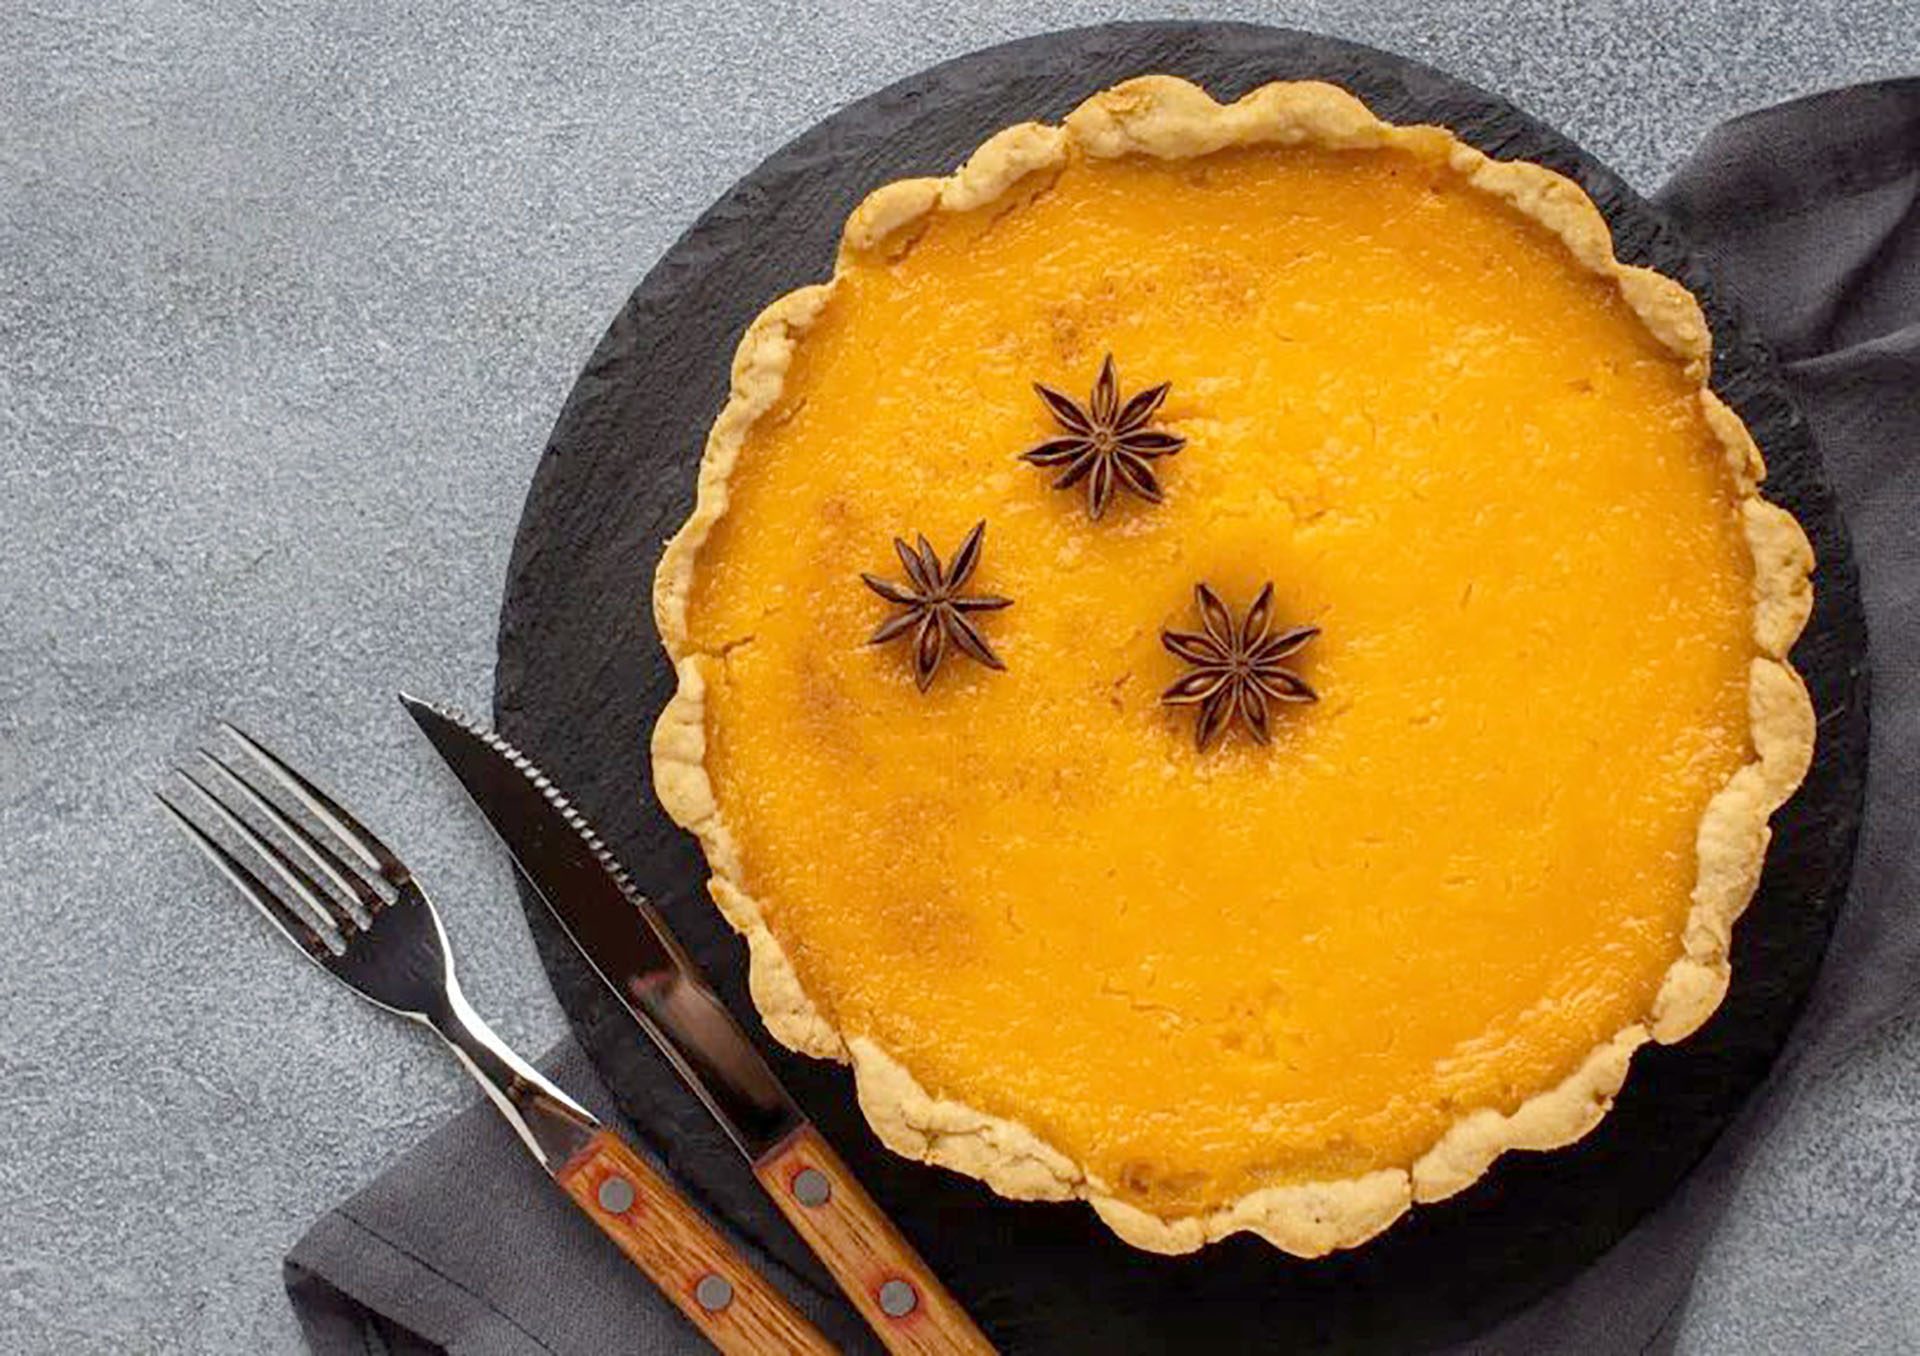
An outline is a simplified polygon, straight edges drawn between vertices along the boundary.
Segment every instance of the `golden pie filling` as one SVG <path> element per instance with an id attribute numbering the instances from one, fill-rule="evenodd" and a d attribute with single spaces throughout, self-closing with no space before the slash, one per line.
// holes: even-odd
<path id="1" fill-rule="evenodd" d="M 1404 1177 L 1465 1119 L 1516 1116 L 1627 1031 L 1630 1051 L 1688 941 L 1710 804 L 1755 757 L 1756 568 L 1738 440 L 1702 400 L 1702 368 L 1638 314 L 1618 280 L 1512 201 L 1476 187 L 1439 132 L 1374 146 L 1230 145 L 1186 156 L 1089 154 L 1072 137 L 985 202 L 850 239 L 835 280 L 787 329 L 776 393 L 733 438 L 721 496 L 663 627 L 696 707 L 703 804 L 680 816 L 703 830 L 732 914 L 769 934 L 818 1027 L 881 1049 L 926 1099 L 1027 1131 L 1079 1174 L 1062 1188 L 1166 1221 L 1215 1214 L 1268 1189 Z M 1272 581 L 1274 628 L 1312 624 L 1320 634 L 1287 661 L 1320 700 L 1273 705 L 1267 745 L 1239 724 L 1199 750 L 1192 708 L 1159 699 L 1188 668 L 1161 645 L 1162 629 L 1200 630 L 1193 586 L 1207 582 L 1237 615 Z M 1126 394 L 1171 382 L 1153 423 L 1186 443 L 1152 464 L 1164 502 L 1120 492 L 1101 517 L 1018 454 L 1060 432 L 1034 381 L 1083 399 L 1109 353 Z M 907 641 L 865 644 L 891 609 L 858 575 L 903 576 L 890 541 L 924 534 L 944 559 L 977 521 L 987 527 L 969 590 L 1014 600 L 970 617 L 1006 667 L 996 672 L 952 650 L 921 692 Z"/>

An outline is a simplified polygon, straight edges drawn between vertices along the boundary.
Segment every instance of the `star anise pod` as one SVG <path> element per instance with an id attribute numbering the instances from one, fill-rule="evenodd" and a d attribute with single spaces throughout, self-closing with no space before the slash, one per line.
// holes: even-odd
<path id="1" fill-rule="evenodd" d="M 990 669 L 1003 670 L 1005 666 L 966 614 L 1006 608 L 1013 600 L 995 595 L 963 595 L 960 590 L 979 563 L 985 522 L 975 524 L 943 571 L 940 559 L 924 535 L 917 536 L 917 549 L 898 537 L 892 542 L 909 580 L 907 587 L 865 572 L 860 576 L 865 585 L 885 600 L 906 609 L 883 622 L 869 638 L 868 644 L 880 644 L 913 632 L 913 660 L 916 683 L 922 692 L 930 686 L 949 642 L 967 656 Z"/>
<path id="2" fill-rule="evenodd" d="M 1163 704 L 1200 706 L 1195 729 L 1196 745 L 1203 750 L 1237 718 L 1258 743 L 1269 742 L 1269 701 L 1310 703 L 1319 699 L 1312 687 L 1282 663 L 1320 633 L 1317 626 L 1296 626 L 1271 635 L 1273 585 L 1269 581 L 1261 591 L 1237 628 L 1230 611 L 1205 583 L 1197 584 L 1195 594 L 1205 632 L 1162 631 L 1163 646 L 1194 669 L 1162 692 Z"/>
<path id="3" fill-rule="evenodd" d="M 1185 438 L 1147 425 L 1171 388 L 1166 381 L 1142 391 L 1122 403 L 1113 357 L 1107 354 L 1086 406 L 1037 381 L 1033 387 L 1065 433 L 1037 444 L 1020 457 L 1035 466 L 1064 468 L 1054 482 L 1054 488 L 1068 488 L 1085 480 L 1090 518 L 1101 519 L 1119 486 L 1154 504 L 1163 500 L 1159 484 L 1149 464 L 1152 459 L 1175 454 L 1185 445 Z"/>

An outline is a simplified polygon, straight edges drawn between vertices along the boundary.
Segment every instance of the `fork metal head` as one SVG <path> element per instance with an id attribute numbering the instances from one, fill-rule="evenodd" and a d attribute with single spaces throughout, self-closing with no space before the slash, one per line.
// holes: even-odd
<path id="1" fill-rule="evenodd" d="M 217 869 L 314 963 L 366 999 L 394 1013 L 431 1025 L 448 1011 L 448 994 L 457 987 L 443 929 L 432 903 L 388 847 L 264 747 L 244 734 L 237 736 L 263 774 L 257 783 L 241 768 L 204 750 L 202 755 L 219 776 L 218 784 L 182 769 L 179 774 L 198 805 L 256 858 L 283 889 L 271 889 L 259 873 L 200 825 L 179 802 L 164 792 L 156 793 L 176 822 Z M 274 802 L 261 782 L 276 786 L 339 837 L 337 841 L 379 872 L 384 892 L 347 864 L 341 852 Z M 214 788 L 221 784 L 271 825 L 293 850 L 292 854 L 223 800 Z"/>
<path id="2" fill-rule="evenodd" d="M 543 1163 L 557 1169 L 597 1124 L 585 1110 L 505 1046 L 479 1019 L 460 991 L 443 927 L 432 903 L 398 855 L 334 799 L 247 733 L 226 722 L 221 726 L 248 757 L 237 761 L 203 749 L 201 773 L 178 770 L 185 792 L 155 791 L 164 810 L 212 865 L 310 961 L 370 1003 L 431 1028 L 447 1043 Z"/>

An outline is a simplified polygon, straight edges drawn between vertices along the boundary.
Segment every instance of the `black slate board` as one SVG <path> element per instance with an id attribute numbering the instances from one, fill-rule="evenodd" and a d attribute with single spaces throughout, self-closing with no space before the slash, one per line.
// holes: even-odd
<path id="1" fill-rule="evenodd" d="M 1682 1047 L 1644 1051 L 1615 1112 L 1579 1147 L 1549 1155 L 1511 1155 L 1463 1197 L 1417 1211 L 1365 1249 L 1306 1264 L 1243 1236 L 1185 1258 L 1157 1258 L 1120 1245 L 1082 1206 L 1008 1204 L 968 1179 L 901 1161 L 880 1148 L 858 1115 L 845 1071 L 765 1045 L 780 1072 L 864 1180 L 1004 1349 L 1051 1351 L 1421 1348 L 1481 1331 L 1586 1266 L 1677 1186 L 1766 1073 L 1802 1003 L 1846 889 L 1862 798 L 1866 750 L 1866 636 L 1853 560 L 1815 449 L 1768 356 L 1667 224 L 1602 164 L 1499 98 L 1395 55 L 1297 32 L 1228 24 L 1146 23 L 1056 33 L 973 54 L 906 80 L 835 114 L 769 158 L 706 213 L 643 280 L 580 376 L 536 472 L 511 561 L 499 639 L 496 723 L 567 787 L 654 896 L 735 1011 L 747 1015 L 743 951 L 705 899 L 699 852 L 657 809 L 647 777 L 647 734 L 673 683 L 646 604 L 659 546 L 686 516 L 704 431 L 724 401 L 731 350 L 744 326 L 770 298 L 828 273 L 840 223 L 866 191 L 892 178 L 948 171 L 990 133 L 1015 120 L 1056 119 L 1087 95 L 1137 73 L 1175 72 L 1227 99 L 1274 78 L 1318 78 L 1347 87 L 1392 122 L 1441 122 L 1492 156 L 1540 161 L 1580 181 L 1611 222 L 1619 256 L 1681 278 L 1704 300 L 1716 336 L 1715 385 L 1754 429 L 1772 468 L 1768 490 L 1807 526 L 1821 562 L 1817 612 L 1795 655 L 1820 711 L 1821 739 L 1811 777 L 1779 819 L 1761 893 L 1736 934 L 1734 988 L 1717 1018 Z M 685 1184 L 825 1290 L 826 1280 L 757 1197 L 741 1164 L 527 897 L 542 957 L 573 1026 L 637 1123 Z"/>

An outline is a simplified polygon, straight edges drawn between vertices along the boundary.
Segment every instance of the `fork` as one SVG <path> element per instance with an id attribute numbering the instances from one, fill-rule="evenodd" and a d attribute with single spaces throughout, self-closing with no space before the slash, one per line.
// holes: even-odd
<path id="1" fill-rule="evenodd" d="M 426 1027 L 444 1042 L 542 1166 L 574 1202 L 716 1347 L 727 1353 L 783 1351 L 830 1354 L 835 1348 L 654 1169 L 573 1098 L 516 1054 L 482 1022 L 460 990 L 443 927 L 433 904 L 400 858 L 339 803 L 245 732 L 224 721 L 220 726 L 249 757 L 239 762 L 202 749 L 202 774 L 177 769 L 193 800 L 279 884 L 277 891 L 188 813 L 177 793 L 154 792 L 164 809 L 201 852 L 281 933 L 322 970 L 376 1006 Z M 274 791 L 326 831 L 316 833 L 283 807 Z M 294 855 L 242 815 L 243 809 L 271 827 Z"/>

